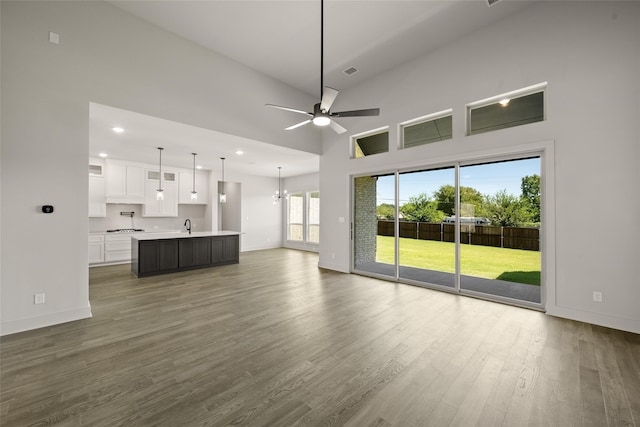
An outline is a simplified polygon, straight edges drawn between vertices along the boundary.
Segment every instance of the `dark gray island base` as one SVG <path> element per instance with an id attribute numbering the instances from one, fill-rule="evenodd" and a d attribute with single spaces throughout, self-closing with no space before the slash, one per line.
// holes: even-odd
<path id="1" fill-rule="evenodd" d="M 178 233 L 132 236 L 131 242 L 132 246 L 132 255 L 131 272 L 138 277 L 142 277 L 203 268 L 239 263 L 239 233 L 235 232 L 220 231 L 216 232 L 195 232 L 191 234 Z"/>

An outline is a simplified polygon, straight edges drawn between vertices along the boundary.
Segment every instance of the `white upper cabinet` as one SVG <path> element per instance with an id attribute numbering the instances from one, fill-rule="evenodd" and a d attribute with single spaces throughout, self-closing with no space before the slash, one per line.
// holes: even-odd
<path id="1" fill-rule="evenodd" d="M 179 171 L 179 195 L 178 204 L 208 204 L 209 182 L 209 173 L 205 171 L 196 170 L 195 188 L 197 195 L 197 200 L 191 200 L 191 193 L 193 190 L 193 175 L 192 171 Z"/>
<path id="2" fill-rule="evenodd" d="M 145 197 L 145 179 L 143 166 L 127 162 L 115 161 L 107 161 L 106 168 L 106 198 L 108 203 L 125 203 L 140 204 L 144 203 Z"/>
<path id="3" fill-rule="evenodd" d="M 159 170 L 146 170 L 145 189 L 145 197 L 142 216 L 147 217 L 178 217 L 178 173 L 174 171 L 163 171 L 163 176 L 162 183 L 159 182 Z M 161 184 L 163 192 L 163 200 L 157 200 L 157 191 Z"/>
<path id="4" fill-rule="evenodd" d="M 89 194 L 88 217 L 106 217 L 106 212 L 105 186 L 104 169 L 104 164 L 99 160 L 89 159 Z"/>

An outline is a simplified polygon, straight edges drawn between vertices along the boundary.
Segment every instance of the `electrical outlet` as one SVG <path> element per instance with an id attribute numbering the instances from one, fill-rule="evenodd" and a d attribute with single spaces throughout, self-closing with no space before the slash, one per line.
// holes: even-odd
<path id="1" fill-rule="evenodd" d="M 45 302 L 45 295 L 44 293 L 34 294 L 34 304 L 44 304 Z"/>
<path id="2" fill-rule="evenodd" d="M 593 291 L 593 301 L 596 302 L 602 302 L 602 292 L 598 291 Z"/>

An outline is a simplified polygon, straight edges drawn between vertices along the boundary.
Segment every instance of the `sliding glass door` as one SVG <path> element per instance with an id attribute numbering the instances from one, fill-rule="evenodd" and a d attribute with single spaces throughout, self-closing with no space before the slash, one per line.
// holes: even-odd
<path id="1" fill-rule="evenodd" d="M 422 283 L 426 283 L 455 288 L 455 241 L 454 225 L 445 222 L 446 218 L 455 211 L 455 167 L 437 169 L 405 172 L 399 174 L 398 256 L 399 260 L 399 278 Z"/>
<path id="2" fill-rule="evenodd" d="M 460 288 L 465 291 L 535 303 L 541 303 L 540 280 L 541 271 L 540 236 L 540 157 L 460 166 L 460 188 L 462 194 L 481 194 L 481 197 L 462 199 L 460 206 Z"/>
<path id="3" fill-rule="evenodd" d="M 454 292 L 473 294 L 529 306 L 541 305 L 541 271 L 540 240 L 541 215 L 540 156 L 531 157 L 478 163 L 454 163 L 446 167 L 395 172 L 354 178 L 354 217 L 352 233 L 354 271 L 409 283 L 433 287 L 444 287 Z"/>

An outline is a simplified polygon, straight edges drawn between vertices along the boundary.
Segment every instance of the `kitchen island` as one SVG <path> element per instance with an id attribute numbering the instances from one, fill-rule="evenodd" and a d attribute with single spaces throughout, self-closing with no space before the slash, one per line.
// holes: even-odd
<path id="1" fill-rule="evenodd" d="M 136 235 L 131 237 L 131 272 L 138 277 L 142 277 L 229 264 L 239 263 L 239 232 L 229 231 L 210 231 L 212 232 L 172 233 L 157 233 L 146 235 Z"/>

